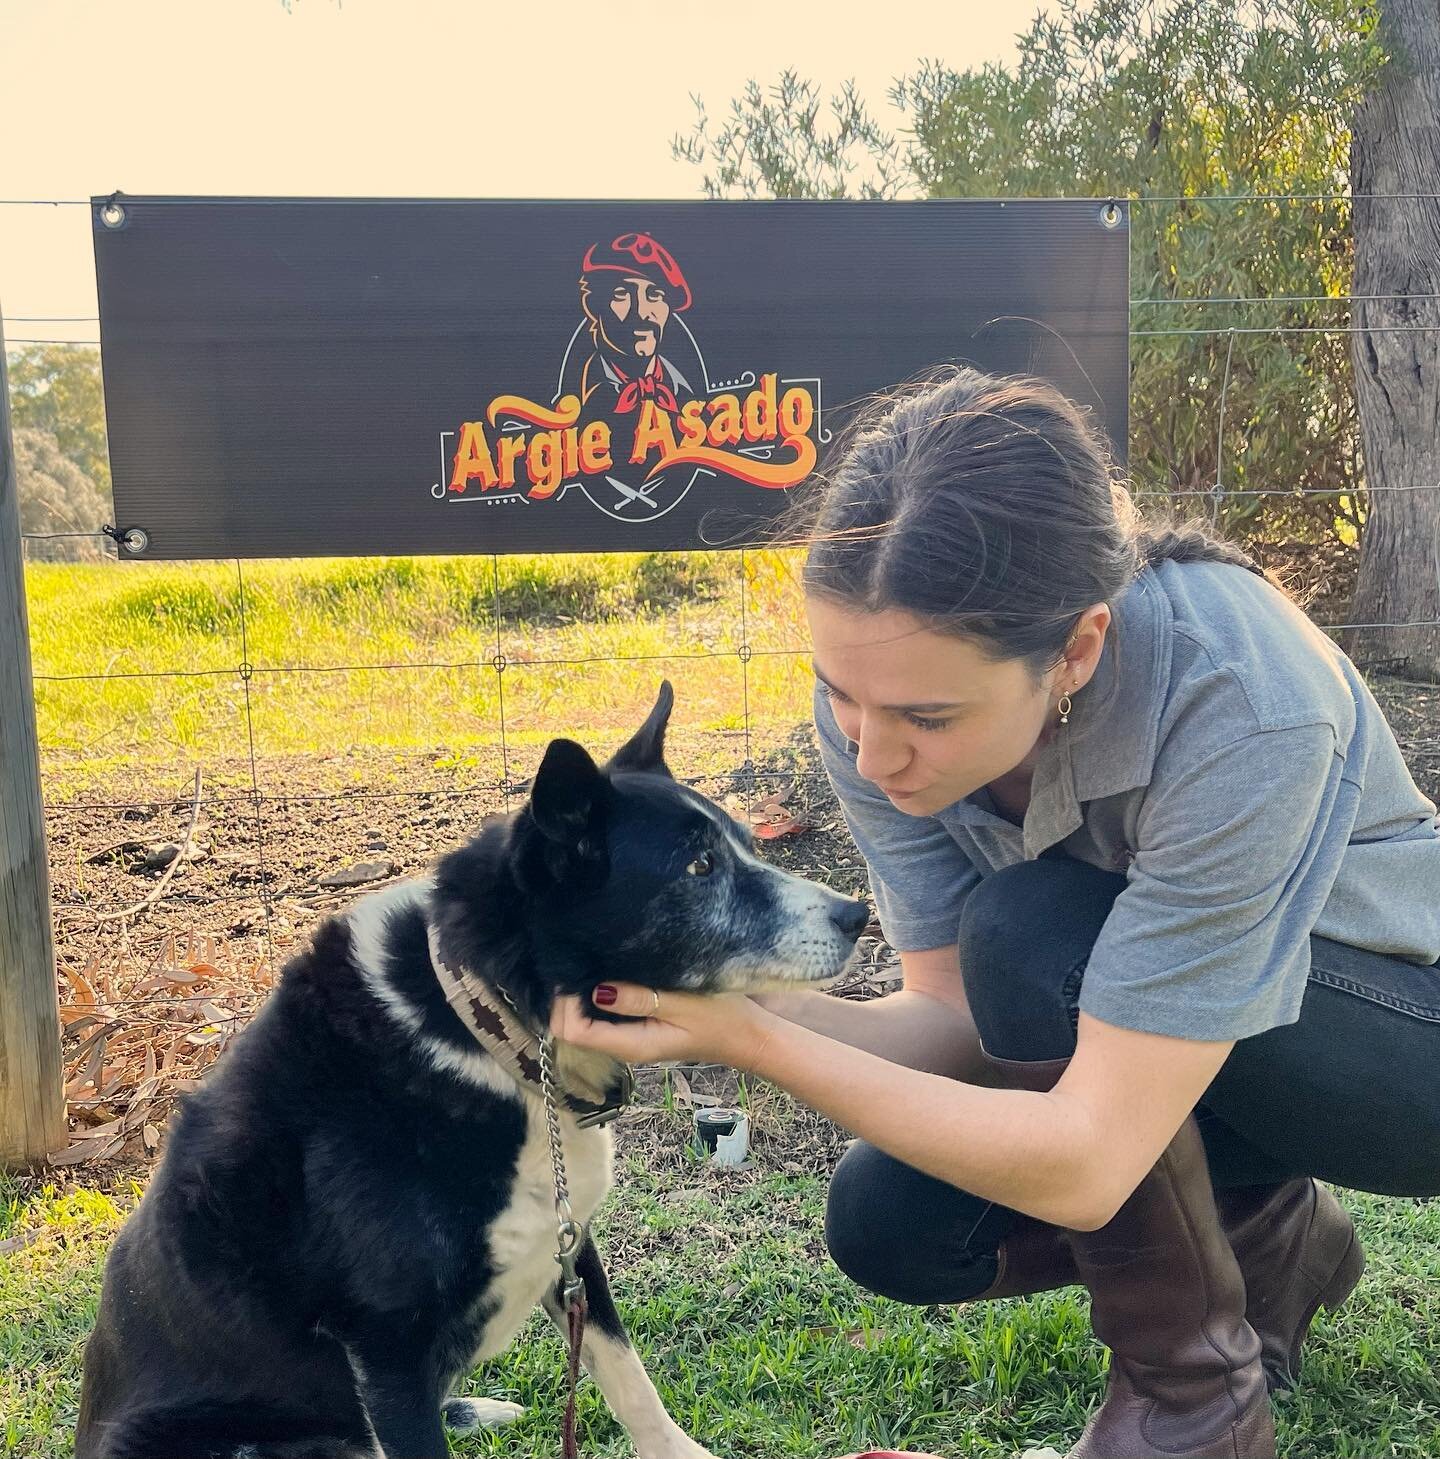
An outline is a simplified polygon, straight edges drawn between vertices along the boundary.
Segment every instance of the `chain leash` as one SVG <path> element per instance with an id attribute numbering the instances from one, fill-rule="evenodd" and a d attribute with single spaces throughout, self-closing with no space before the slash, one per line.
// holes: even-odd
<path id="1" fill-rule="evenodd" d="M 557 1224 L 557 1260 L 562 1272 L 562 1305 L 567 1314 L 583 1294 L 584 1284 L 577 1268 L 581 1231 L 573 1216 L 562 1144 L 554 1063 L 553 1036 L 547 1032 L 539 1039 L 539 1062 L 553 1175 Z"/>
<path id="2" fill-rule="evenodd" d="M 580 1459 L 576 1434 L 576 1410 L 581 1348 L 587 1312 L 583 1277 L 577 1272 L 582 1232 L 573 1214 L 561 1137 L 558 1091 L 554 1065 L 554 1037 L 547 1028 L 537 1036 L 540 1074 L 553 1177 L 556 1220 L 556 1260 L 561 1272 L 561 1304 L 569 1345 L 567 1368 L 567 1401 L 562 1427 L 562 1459 Z M 499 991 L 518 1019 L 522 1017 L 511 996 L 502 987 Z"/>

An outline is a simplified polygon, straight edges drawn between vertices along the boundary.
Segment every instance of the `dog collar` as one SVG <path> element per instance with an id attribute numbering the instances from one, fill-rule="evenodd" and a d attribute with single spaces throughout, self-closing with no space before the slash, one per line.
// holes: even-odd
<path id="1" fill-rule="evenodd" d="M 432 966 L 449 1005 L 481 1047 L 515 1078 L 543 1095 L 544 1086 L 539 1061 L 539 1036 L 522 1022 L 504 994 L 464 970 L 452 968 L 440 955 L 436 931 L 432 927 L 427 934 Z M 562 1093 L 562 1100 L 580 1128 L 600 1127 L 613 1121 L 629 1103 L 633 1095 L 634 1079 L 630 1066 L 621 1063 L 618 1090 L 599 1101 L 586 1100 L 567 1090 Z"/>

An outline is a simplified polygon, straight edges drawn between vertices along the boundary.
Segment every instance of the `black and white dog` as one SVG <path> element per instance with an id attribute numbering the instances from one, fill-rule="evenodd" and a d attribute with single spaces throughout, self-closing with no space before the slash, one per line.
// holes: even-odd
<path id="1" fill-rule="evenodd" d="M 116 1240 L 107 1264 L 97 1324 L 86 1348 L 76 1459 L 437 1459 L 448 1451 L 443 1422 L 462 1428 L 507 1422 L 520 1411 L 510 1403 L 446 1398 L 473 1363 L 504 1350 L 537 1302 L 560 1322 L 554 1190 L 535 1054 L 557 993 L 588 994 L 605 979 L 698 990 L 739 990 L 779 980 L 829 980 L 842 970 L 867 917 L 864 905 L 758 861 L 746 831 L 704 797 L 671 779 L 662 751 L 673 696 L 667 683 L 645 725 L 602 769 L 572 740 L 550 743 L 527 804 L 439 862 L 430 876 L 385 889 L 324 924 L 202 1088 L 185 1100 L 147 1194 Z M 614 1309 L 599 1256 L 587 1233 L 578 1256 L 590 1313 L 582 1358 L 643 1459 L 709 1459 L 667 1414 Z M 556 1051 L 563 1143 L 575 1220 L 586 1225 L 611 1181 L 611 1135 L 600 1121 L 621 1101 L 629 1072 L 606 1057 L 562 1045 Z"/>

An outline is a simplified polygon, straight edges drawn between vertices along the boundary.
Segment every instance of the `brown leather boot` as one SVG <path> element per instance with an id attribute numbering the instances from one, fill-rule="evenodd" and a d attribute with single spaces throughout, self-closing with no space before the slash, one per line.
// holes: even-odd
<path id="1" fill-rule="evenodd" d="M 1246 1319 L 1260 1337 L 1268 1387 L 1273 1391 L 1292 1388 L 1300 1376 L 1303 1343 L 1320 1305 L 1334 1312 L 1353 1291 L 1364 1271 L 1364 1255 L 1348 1214 L 1327 1188 L 1307 1176 L 1281 1182 L 1215 1192 L 1215 1200 L 1224 1231 L 1238 1262 L 1246 1288 Z M 1019 1226 L 1001 1244 L 995 1283 L 975 1300 L 1034 1294 L 1080 1283 L 1067 1233 L 1022 1215 Z M 1054 1087 L 1069 1061 L 1060 1060 L 1028 1064 L 985 1056 L 997 1086 L 1045 1091 Z"/>
<path id="2" fill-rule="evenodd" d="M 1275 1184 L 1217 1191 L 1215 1197 L 1223 1228 L 1236 1257 L 1246 1286 L 1246 1319 L 1260 1337 L 1267 1384 L 1272 1392 L 1292 1388 L 1300 1379 L 1303 1343 L 1320 1306 L 1334 1312 L 1353 1291 L 1364 1271 L 1365 1258 L 1348 1214 L 1326 1187 L 1305 1176 Z M 998 1266 L 993 1284 L 970 1302 L 1050 1292 L 1080 1282 L 1067 1232 L 1022 1214 L 997 1251 Z"/>
<path id="3" fill-rule="evenodd" d="M 966 1303 L 1048 1292 L 1080 1283 L 1067 1231 L 1021 1214 L 1014 1227 L 999 1244 L 996 1255 L 998 1263 L 994 1279 L 985 1291 L 966 1299 Z"/>
<path id="4" fill-rule="evenodd" d="M 1106 1397 L 1067 1459 L 1275 1459 L 1275 1437 L 1259 1337 L 1245 1320 L 1246 1290 L 1237 1259 L 1221 1227 L 1202 1138 L 1193 1116 L 1188 1117 L 1164 1154 L 1111 1221 L 1097 1232 L 1067 1232 L 1078 1278 L 1091 1292 L 1091 1329 L 1113 1354 Z M 1069 1060 L 1028 1063 L 990 1058 L 1004 1086 L 1048 1092 L 1057 1083 Z"/>
<path id="5" fill-rule="evenodd" d="M 1238 1263 L 1221 1227 L 1200 1130 L 1191 1115 L 1157 1163 L 1111 1221 L 1098 1231 L 1070 1233 L 1078 1271 L 1091 1294 L 1091 1328 L 1112 1354 L 1107 1394 L 1068 1459 L 1276 1459 L 1275 1437 L 1259 1337 L 1245 1320 L 1246 1294 Z"/>
<path id="6" fill-rule="evenodd" d="M 1271 1390 L 1292 1388 L 1300 1376 L 1302 1345 L 1320 1305 L 1333 1312 L 1355 1288 L 1364 1270 L 1365 1258 L 1350 1218 L 1330 1191 L 1309 1177 L 1299 1177 L 1276 1184 L 1216 1191 L 1216 1202 L 1222 1225 L 1239 1262 L 1247 1290 L 1246 1317 L 1261 1339 L 1263 1362 Z"/>

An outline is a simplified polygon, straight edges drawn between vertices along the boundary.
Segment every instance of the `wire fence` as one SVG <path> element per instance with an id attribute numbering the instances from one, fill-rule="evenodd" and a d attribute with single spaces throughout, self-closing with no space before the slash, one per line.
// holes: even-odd
<path id="1" fill-rule="evenodd" d="M 166 1054 L 152 1058 L 157 1041 L 169 1049 L 169 1078 L 179 1088 L 224 1045 L 269 989 L 282 956 L 305 927 L 369 888 L 420 870 L 418 861 L 350 889 L 292 872 L 277 815 L 303 808 L 403 807 L 402 821 L 420 808 L 451 807 L 457 844 L 462 821 L 513 808 L 525 793 L 533 748 L 515 744 L 506 684 L 534 669 L 580 676 L 596 665 L 626 665 L 653 684 L 656 665 L 729 660 L 737 669 L 732 762 L 688 780 L 754 823 L 777 830 L 771 846 L 787 864 L 859 891 L 864 885 L 863 864 L 852 854 L 813 752 L 774 725 L 757 700 L 752 667 L 758 661 L 793 661 L 802 673 L 809 653 L 796 624 L 759 632 L 750 598 L 752 552 L 738 550 L 734 586 L 724 601 L 730 640 L 721 648 L 675 644 L 658 653 L 552 654 L 524 651 L 526 624 L 505 611 L 500 557 L 490 557 L 489 652 L 459 657 L 289 662 L 262 659 L 251 640 L 253 607 L 244 560 L 233 561 L 237 614 L 232 662 L 219 666 L 115 667 L 120 645 L 95 642 L 93 671 L 55 672 L 38 662 L 35 683 L 61 695 L 85 686 L 187 680 L 229 687 L 239 707 L 238 735 L 206 768 L 217 784 L 191 799 L 181 790 L 46 796 L 53 858 L 67 857 L 54 906 L 67 1038 L 67 1090 L 74 1106 L 99 1117 L 123 1104 L 133 1134 L 137 1093 L 144 1116 L 156 1094 L 144 1081 L 167 1077 Z M 302 677 L 443 673 L 490 676 L 496 773 L 457 785 L 319 786 L 268 783 L 258 687 Z M 1440 323 L 1263 322 L 1173 326 L 1149 323 L 1157 311 L 1180 309 L 1315 309 L 1440 302 L 1438 294 L 1133 297 L 1131 339 L 1194 335 L 1228 341 L 1217 403 L 1215 480 L 1193 503 L 1216 517 L 1224 500 L 1336 499 L 1335 489 L 1233 486 L 1226 481 L 1225 412 L 1236 340 L 1261 335 L 1435 334 Z M 119 918 L 97 909 L 82 868 L 134 854 L 150 840 L 147 827 L 169 815 L 195 818 L 201 807 L 247 843 L 226 889 L 194 890 L 191 833 L 176 848 L 163 894 Z M 1402 743 L 1412 764 L 1440 776 L 1440 695 L 1416 684 L 1423 703 Z M 869 997 L 894 982 L 895 964 L 872 925 L 865 959 L 846 992 Z M 1347 613 L 1320 617 L 1318 625 L 1329 633 L 1434 631 L 1440 616 L 1378 622 Z M 18 314 L 7 322 L 55 328 L 99 323 L 95 316 Z M 107 1086 L 104 1060 L 94 1054 L 109 1038 L 113 1050 L 125 1046 L 130 1074 Z M 1440 480 L 1364 488 L 1362 498 L 1440 493 Z M 1258 196 L 1130 199 L 1131 206 L 1269 201 Z M 28 559 L 44 543 L 104 534 L 60 531 L 23 534 Z M 99 339 L 15 336 L 7 344 L 96 347 Z M 85 841 L 134 817 L 136 834 L 96 849 Z M 236 943 L 255 957 L 246 975 L 217 965 Z M 0 200 L 0 206 L 89 207 L 88 200 Z M 1287 201 L 1350 200 L 1350 194 L 1288 196 Z M 1432 567 L 1440 583 L 1440 545 L 1432 543 Z M 1435 200 L 1436 193 L 1376 197 Z M 1404 674 L 1403 650 L 1387 667 Z M 756 718 L 768 724 L 762 746 Z M 214 985 L 197 994 L 194 979 Z"/>

